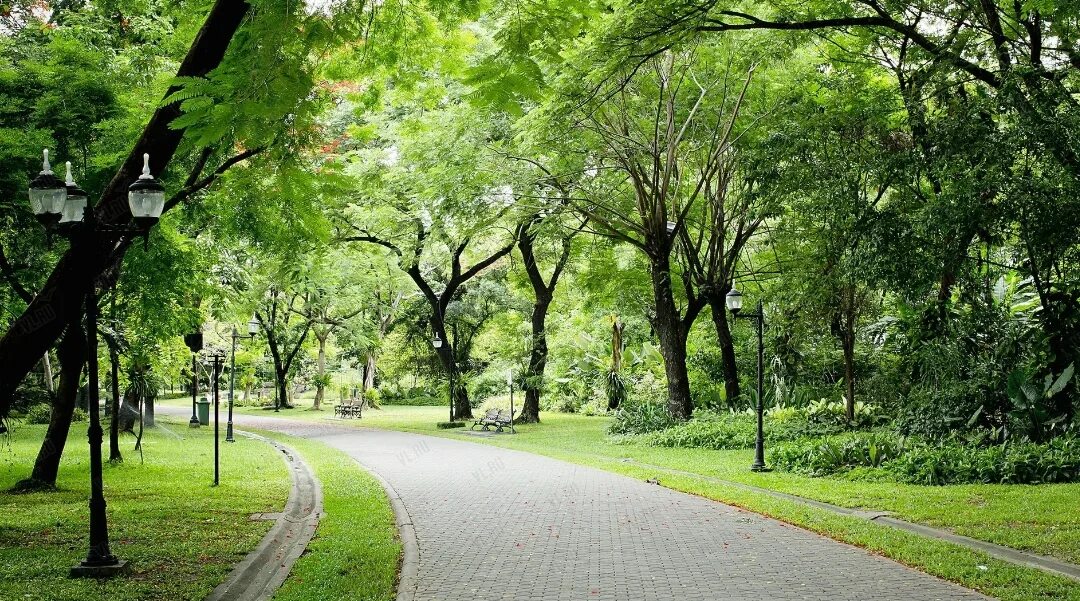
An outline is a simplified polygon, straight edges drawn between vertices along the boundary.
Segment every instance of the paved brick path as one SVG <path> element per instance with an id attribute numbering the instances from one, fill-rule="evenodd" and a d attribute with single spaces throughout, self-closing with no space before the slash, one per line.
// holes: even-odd
<path id="1" fill-rule="evenodd" d="M 605 600 L 634 601 L 669 600 L 780 601 L 784 600 L 861 601 L 882 600 L 911 601 L 988 599 L 983 596 L 848 545 L 735 508 L 626 477 L 526 453 L 462 441 L 384 431 L 366 430 L 243 416 L 236 423 L 318 439 L 345 451 L 390 483 L 400 497 L 413 524 L 420 552 L 415 600 L 448 601 L 520 600 L 553 601 Z"/>

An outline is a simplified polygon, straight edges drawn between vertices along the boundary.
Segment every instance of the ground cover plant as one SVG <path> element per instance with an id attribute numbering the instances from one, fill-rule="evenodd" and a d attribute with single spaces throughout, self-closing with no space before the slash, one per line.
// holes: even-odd
<path id="1" fill-rule="evenodd" d="M 67 570 L 85 557 L 87 541 L 88 453 L 84 427 L 72 428 L 55 492 L 8 493 L 14 483 L 29 474 L 44 428 L 13 422 L 0 450 L 0 544 L 0 598 L 59 601 L 105 598 L 120 600 L 155 599 L 202 600 L 225 577 L 233 565 L 255 546 L 269 528 L 269 522 L 249 520 L 252 513 L 281 511 L 289 491 L 289 478 L 278 453 L 267 444 L 238 437 L 237 443 L 222 447 L 221 486 L 213 487 L 212 440 L 209 429 L 190 430 L 184 425 L 163 424 L 144 433 L 142 457 L 128 450 L 125 462 L 106 466 L 104 476 L 112 549 L 115 555 L 130 562 L 131 575 L 102 582 L 67 578 Z M 125 447 L 134 442 L 132 437 L 124 437 Z"/>

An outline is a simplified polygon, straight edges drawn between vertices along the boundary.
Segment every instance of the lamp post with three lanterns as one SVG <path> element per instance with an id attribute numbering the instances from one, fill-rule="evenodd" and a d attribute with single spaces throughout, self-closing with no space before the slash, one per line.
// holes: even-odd
<path id="1" fill-rule="evenodd" d="M 140 235 L 147 241 L 150 228 L 159 220 L 164 207 L 165 188 L 150 174 L 149 155 L 145 153 L 142 175 L 128 188 L 128 204 L 135 226 L 106 224 L 96 220 L 86 192 L 77 186 L 71 172 L 71 163 L 67 163 L 66 181 L 62 181 L 53 173 L 49 160 L 49 152 L 45 149 L 42 171 L 31 181 L 28 192 L 30 204 L 36 218 L 46 229 L 50 242 L 53 231 L 70 240 L 73 249 L 90 250 L 91 246 L 102 239 L 117 241 Z M 85 292 L 89 428 L 91 496 L 89 502 L 89 549 L 85 560 L 71 569 L 71 577 L 108 577 L 124 571 L 127 563 L 111 554 L 106 516 L 106 504 L 103 493 L 101 444 L 103 433 L 100 422 L 99 408 L 97 335 L 98 301 L 95 278 L 89 277 Z"/>

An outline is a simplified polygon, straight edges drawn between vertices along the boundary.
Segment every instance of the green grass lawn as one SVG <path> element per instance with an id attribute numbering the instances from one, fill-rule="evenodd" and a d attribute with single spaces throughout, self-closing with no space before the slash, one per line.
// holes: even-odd
<path id="1" fill-rule="evenodd" d="M 341 599 L 360 601 L 390 601 L 396 597 L 397 570 L 401 554 L 401 545 L 397 537 L 394 515 L 384 491 L 376 480 L 347 455 L 324 444 L 268 432 L 262 432 L 296 450 L 314 470 L 323 487 L 324 513 L 315 536 L 302 557 L 297 561 L 284 585 L 274 596 L 275 601 L 319 601 Z"/>
<path id="2" fill-rule="evenodd" d="M 964 548 L 901 531 L 695 477 L 670 474 L 641 464 L 647 464 L 786 492 L 847 507 L 893 511 L 900 518 L 944 528 L 971 537 L 1080 563 L 1080 484 L 1044 485 L 974 485 L 935 487 L 808 477 L 789 473 L 751 473 L 748 468 L 753 459 L 751 450 L 727 451 L 658 448 L 636 444 L 615 444 L 605 434 L 608 418 L 545 412 L 543 424 L 519 426 L 517 436 L 469 437 L 458 431 L 437 430 L 435 424 L 446 419 L 444 407 L 385 406 L 382 410 L 366 411 L 362 420 L 335 420 L 331 407 L 317 413 L 301 406 L 275 415 L 296 419 L 318 420 L 457 438 L 532 452 L 640 478 L 658 477 L 665 486 L 745 507 L 876 551 L 928 572 L 970 586 L 1002 599 L 1080 599 L 1080 585 L 1070 580 L 1011 565 Z M 242 408 L 239 412 L 267 416 L 276 414 L 258 408 Z"/>
<path id="3" fill-rule="evenodd" d="M 105 581 L 67 578 L 69 568 L 84 558 L 87 552 L 89 475 L 86 423 L 73 424 L 58 479 L 57 492 L 14 494 L 7 492 L 14 483 L 28 475 L 44 434 L 44 426 L 21 425 L 16 422 L 11 433 L 0 438 L 0 545 L 0 599 L 62 601 L 159 599 L 200 600 L 225 578 L 232 565 L 255 547 L 272 523 L 248 519 L 251 513 L 280 511 L 288 496 L 289 478 L 279 454 L 267 444 L 238 437 L 236 444 L 222 444 L 221 485 L 213 488 L 212 431 L 206 427 L 190 431 L 186 426 L 166 423 L 147 431 L 143 441 L 143 461 L 133 448 L 134 438 L 126 435 L 121 442 L 125 463 L 104 466 L 104 481 L 113 554 L 130 562 L 130 574 Z"/>

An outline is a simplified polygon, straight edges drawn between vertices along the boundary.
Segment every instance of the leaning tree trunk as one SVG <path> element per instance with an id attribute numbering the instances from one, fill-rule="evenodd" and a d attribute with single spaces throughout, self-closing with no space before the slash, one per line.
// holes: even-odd
<path id="1" fill-rule="evenodd" d="M 727 317 L 726 303 L 723 294 L 717 299 L 710 299 L 710 304 L 712 316 L 717 335 L 718 345 L 721 351 L 722 367 L 727 403 L 732 407 L 740 395 L 740 388 L 734 344 L 729 323 Z"/>
<path id="2" fill-rule="evenodd" d="M 67 324 L 80 320 L 85 292 L 94 278 L 104 270 L 113 258 L 114 243 L 101 239 L 76 251 L 69 249 L 57 263 L 46 282 L 30 304 L 0 339 L 0 416 L 7 415 L 15 390 L 44 353 L 60 336 Z M 152 173 L 163 173 L 176 151 L 185 131 L 171 127 L 173 121 L 182 114 L 180 104 L 175 102 L 157 109 L 121 167 L 103 191 L 95 211 L 100 222 L 107 225 L 123 224 L 130 220 L 130 211 L 127 207 L 127 188 L 141 171 L 143 153 L 150 153 Z M 232 39 L 249 11 L 250 3 L 240 0 L 216 0 L 177 72 L 177 77 L 202 77 L 219 66 Z M 165 96 L 177 91 L 177 87 L 170 87 Z"/>
<path id="3" fill-rule="evenodd" d="M 680 314 L 675 302 L 671 284 L 670 265 L 666 256 L 661 259 L 654 259 L 651 268 L 651 276 L 654 295 L 655 309 L 654 328 L 660 344 L 660 350 L 664 360 L 668 392 L 668 408 L 673 417 L 684 420 L 689 419 L 694 411 L 690 394 L 687 367 L 686 338 Z"/>
<path id="4" fill-rule="evenodd" d="M 534 305 L 531 318 L 532 336 L 532 346 L 528 368 L 523 386 L 525 393 L 524 404 L 516 420 L 522 423 L 540 423 L 540 399 L 548 355 L 548 348 L 546 336 L 546 317 L 551 301 L 550 295 L 539 295 Z"/>
<path id="5" fill-rule="evenodd" d="M 38 454 L 30 477 L 16 484 L 16 489 L 29 490 L 55 487 L 59 466 L 67 440 L 79 390 L 81 376 L 86 360 L 86 344 L 82 329 L 74 325 L 68 327 L 58 346 L 57 353 L 60 369 L 60 381 L 44 440 Z"/>

